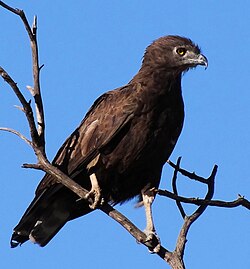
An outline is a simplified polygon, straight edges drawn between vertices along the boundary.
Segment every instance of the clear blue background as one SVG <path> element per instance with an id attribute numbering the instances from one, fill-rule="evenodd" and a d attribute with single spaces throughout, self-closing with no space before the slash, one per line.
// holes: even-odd
<path id="1" fill-rule="evenodd" d="M 203 176 L 208 176 L 214 164 L 220 165 L 216 181 L 215 199 L 231 200 L 236 199 L 238 193 L 250 198 L 249 162 L 250 156 L 250 144 L 249 140 L 250 128 L 250 73 L 249 69 L 250 55 L 250 2 L 245 0 L 237 3 L 233 0 L 223 1 L 170 1 L 156 0 L 113 1 L 107 0 L 77 1 L 36 1 L 8 1 L 12 6 L 24 9 L 31 22 L 34 14 L 38 15 L 38 31 L 40 54 L 40 63 L 45 65 L 42 70 L 41 81 L 45 108 L 47 152 L 51 160 L 65 139 L 79 123 L 94 100 L 103 92 L 126 84 L 138 70 L 145 47 L 158 37 L 169 34 L 176 34 L 189 37 L 200 45 L 203 52 L 209 59 L 209 67 L 206 71 L 200 67 L 187 73 L 183 78 L 183 91 L 186 115 L 184 129 L 171 159 L 175 161 L 178 156 L 183 156 L 182 166 Z M 27 162 L 36 162 L 33 152 L 24 142 L 10 134 L 1 132 L 0 137 L 1 188 L 0 219 L 0 268 L 9 268 L 169 268 L 157 255 L 150 255 L 145 247 L 138 245 L 133 238 L 116 223 L 100 212 L 96 212 L 67 224 L 45 249 L 29 243 L 15 249 L 10 249 L 9 242 L 12 231 L 32 198 L 35 188 L 43 174 L 42 172 L 20 169 L 21 164 Z M 185 254 L 186 267 L 190 269 L 233 268 L 250 269 L 250 223 L 249 212 L 243 208 L 231 209 L 209 208 L 191 228 L 188 237 Z M 26 89 L 26 85 L 32 85 L 30 48 L 26 32 L 19 18 L 0 8 L 0 63 L 12 76 L 29 99 L 29 93 Z M 173 251 L 182 220 L 173 201 L 158 196 L 153 207 L 157 231 L 164 246 Z M 27 126 L 24 115 L 14 107 L 18 102 L 6 83 L 0 80 L 0 125 L 14 128 L 28 135 Z M 193 197 L 202 197 L 205 192 L 205 187 L 182 178 L 179 182 L 180 194 Z M 118 208 L 141 228 L 145 226 L 144 208 L 134 210 L 134 202 L 130 203 Z M 172 170 L 166 166 L 162 177 L 161 188 L 170 188 Z M 188 205 L 187 210 L 190 214 L 194 208 Z"/>

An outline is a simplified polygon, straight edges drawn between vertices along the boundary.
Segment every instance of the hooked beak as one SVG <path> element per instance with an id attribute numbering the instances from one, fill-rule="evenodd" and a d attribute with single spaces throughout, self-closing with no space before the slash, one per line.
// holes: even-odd
<path id="1" fill-rule="evenodd" d="M 202 54 L 198 54 L 191 52 L 190 55 L 189 53 L 185 59 L 183 59 L 183 63 L 189 66 L 190 67 L 196 67 L 198 65 L 206 66 L 205 67 L 206 70 L 208 66 L 208 61 L 206 57 Z"/>
<path id="2" fill-rule="evenodd" d="M 207 69 L 208 65 L 208 61 L 206 57 L 202 54 L 199 54 L 196 61 L 197 63 L 197 65 L 201 65 L 205 66 L 205 69 Z"/>

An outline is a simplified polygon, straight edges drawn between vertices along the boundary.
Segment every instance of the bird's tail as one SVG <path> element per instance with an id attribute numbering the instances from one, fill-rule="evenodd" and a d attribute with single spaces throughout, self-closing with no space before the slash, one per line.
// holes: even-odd
<path id="1" fill-rule="evenodd" d="M 26 211 L 18 224 L 14 229 L 11 239 L 11 247 L 13 248 L 24 243 L 29 239 L 35 243 L 39 244 L 41 246 L 45 246 L 57 233 L 65 224 L 68 221 L 76 217 L 89 213 L 91 210 L 88 205 L 88 203 L 82 200 L 77 202 L 78 197 L 71 191 L 60 184 L 56 184 L 43 191 L 40 195 L 35 197 Z M 72 216 L 72 212 L 74 212 L 74 216 Z"/>

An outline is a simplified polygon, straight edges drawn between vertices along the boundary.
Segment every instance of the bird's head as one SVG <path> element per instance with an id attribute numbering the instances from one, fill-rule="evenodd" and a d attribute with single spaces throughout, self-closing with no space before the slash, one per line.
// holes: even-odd
<path id="1" fill-rule="evenodd" d="M 186 71 L 190 68 L 196 67 L 198 65 L 202 65 L 206 67 L 208 66 L 208 61 L 206 57 L 201 53 L 200 48 L 196 45 L 189 39 L 183 37 L 177 36 L 166 36 L 160 38 L 156 40 L 149 46 L 147 48 L 144 56 L 143 65 L 146 65 L 158 68 L 180 72 Z"/>

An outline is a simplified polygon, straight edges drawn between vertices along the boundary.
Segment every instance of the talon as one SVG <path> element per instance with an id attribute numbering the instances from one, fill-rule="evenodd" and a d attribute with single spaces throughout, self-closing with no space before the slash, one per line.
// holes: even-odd
<path id="1" fill-rule="evenodd" d="M 148 247 L 150 253 L 158 253 L 160 250 L 161 244 L 160 239 L 156 233 L 157 232 L 145 230 L 144 233 L 145 233 L 147 237 L 145 242 L 148 242 L 153 246 L 155 247 Z"/>
<path id="2" fill-rule="evenodd" d="M 103 203 L 101 196 L 101 194 L 100 189 L 93 189 L 86 195 L 86 199 L 88 200 L 91 199 L 92 201 L 89 205 L 89 206 L 91 209 L 95 209 L 100 205 Z"/>
<path id="3" fill-rule="evenodd" d="M 98 184 L 95 174 L 91 174 L 90 176 L 91 184 L 92 182 L 92 187 L 88 194 L 87 193 L 86 198 L 88 201 L 91 197 L 92 202 L 89 205 L 90 208 L 94 210 L 95 209 L 104 203 L 104 199 L 101 196 L 101 190 Z"/>

